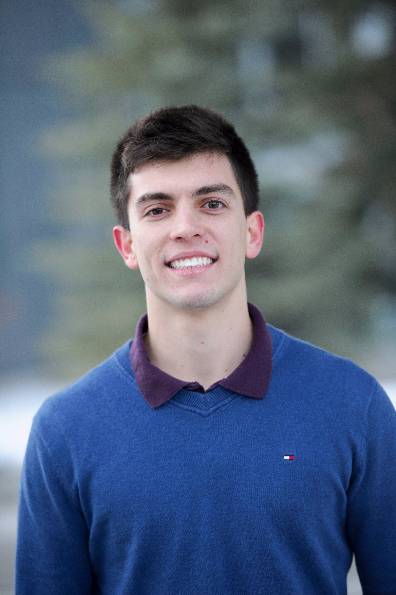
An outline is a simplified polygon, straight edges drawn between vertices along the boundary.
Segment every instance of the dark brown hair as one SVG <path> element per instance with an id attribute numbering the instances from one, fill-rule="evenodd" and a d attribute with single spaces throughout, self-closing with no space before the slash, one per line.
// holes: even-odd
<path id="1" fill-rule="evenodd" d="M 258 208 L 259 197 L 257 173 L 248 150 L 232 125 L 220 115 L 210 109 L 189 105 L 190 106 L 170 107 L 157 110 L 133 124 L 119 142 L 112 156 L 111 171 L 111 200 L 119 223 L 128 230 L 129 226 L 127 209 L 129 196 L 128 177 L 136 168 L 148 162 L 176 160 L 198 153 L 213 152 L 226 155 L 232 167 L 244 201 L 244 209 L 247 216 Z"/>

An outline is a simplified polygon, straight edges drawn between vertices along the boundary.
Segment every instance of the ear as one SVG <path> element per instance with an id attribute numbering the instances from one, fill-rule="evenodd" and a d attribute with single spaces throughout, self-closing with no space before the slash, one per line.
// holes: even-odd
<path id="1" fill-rule="evenodd" d="M 247 226 L 246 249 L 246 256 L 248 259 L 252 259 L 256 257 L 260 252 L 262 247 L 264 237 L 265 223 L 263 214 L 259 211 L 256 211 L 247 216 Z"/>
<path id="2" fill-rule="evenodd" d="M 114 243 L 117 249 L 124 261 L 127 267 L 131 269 L 138 269 L 138 264 L 137 259 L 133 248 L 133 244 L 131 232 L 120 225 L 118 225 L 113 228 L 113 237 Z"/>

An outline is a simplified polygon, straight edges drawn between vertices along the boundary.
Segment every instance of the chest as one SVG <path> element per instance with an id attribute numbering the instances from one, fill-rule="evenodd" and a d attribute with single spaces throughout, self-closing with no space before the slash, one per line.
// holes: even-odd
<path id="1" fill-rule="evenodd" d="M 250 528 L 254 532 L 264 525 L 274 528 L 289 524 L 305 526 L 307 522 L 325 525 L 330 517 L 341 526 L 344 521 L 348 486 L 352 470 L 353 447 L 346 433 L 338 433 L 326 423 L 318 424 L 303 418 L 292 421 L 288 416 L 257 415 L 258 409 L 238 399 L 212 415 L 204 417 L 169 406 L 168 414 L 137 424 L 131 418 L 129 431 L 118 432 L 108 427 L 102 444 L 94 444 L 81 471 L 80 489 L 84 511 L 91 531 L 133 531 L 154 527 L 167 533 L 174 531 L 176 526 L 190 525 L 217 527 L 225 522 Z"/>

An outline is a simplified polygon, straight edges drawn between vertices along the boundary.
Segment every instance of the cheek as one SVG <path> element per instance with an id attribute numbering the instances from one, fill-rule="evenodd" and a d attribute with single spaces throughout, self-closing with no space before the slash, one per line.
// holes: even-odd
<path id="1" fill-rule="evenodd" d="M 144 279 L 151 275 L 151 271 L 155 268 L 158 269 L 160 265 L 160 260 L 156 254 L 154 247 L 149 243 L 145 242 L 143 239 L 139 238 L 135 244 L 135 257 L 137 265 Z"/>
<path id="2" fill-rule="evenodd" d="M 233 240 L 234 250 L 240 254 L 241 258 L 245 258 L 248 245 L 248 236 L 247 232 L 246 227 L 242 227 L 238 229 L 238 233 L 234 236 Z"/>

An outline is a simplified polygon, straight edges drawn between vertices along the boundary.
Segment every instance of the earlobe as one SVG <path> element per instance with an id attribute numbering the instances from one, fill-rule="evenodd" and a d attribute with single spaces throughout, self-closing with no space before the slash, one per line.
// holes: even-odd
<path id="1" fill-rule="evenodd" d="M 131 269 L 137 269 L 138 265 L 135 253 L 133 247 L 133 243 L 132 239 L 131 232 L 120 225 L 118 225 L 113 228 L 113 238 L 115 246 L 117 250 L 120 254 L 126 266 Z"/>
<path id="2" fill-rule="evenodd" d="M 252 259 L 256 257 L 260 252 L 262 247 L 264 237 L 265 223 L 263 214 L 259 211 L 256 211 L 247 216 L 247 233 L 246 256 L 248 259 Z"/>

